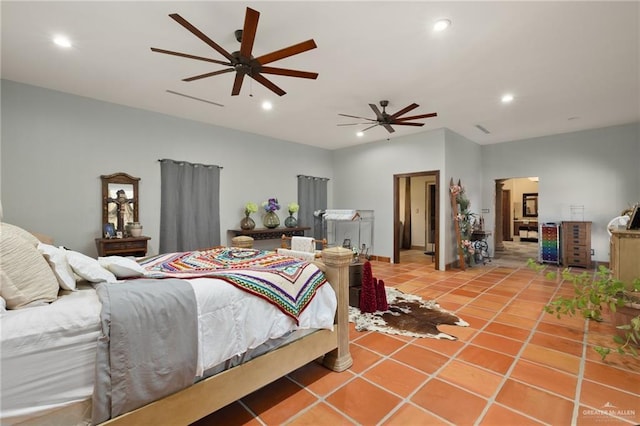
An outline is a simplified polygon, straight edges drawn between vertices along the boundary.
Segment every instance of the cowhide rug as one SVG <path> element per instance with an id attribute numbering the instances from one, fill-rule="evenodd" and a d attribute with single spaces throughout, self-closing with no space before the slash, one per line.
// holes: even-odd
<path id="1" fill-rule="evenodd" d="M 452 340 L 458 340 L 455 336 L 439 331 L 437 327 L 442 324 L 467 327 L 469 324 L 455 315 L 443 309 L 434 301 L 424 301 L 421 297 L 404 293 L 392 287 L 386 287 L 386 292 L 389 310 L 385 311 L 377 311 L 373 313 L 363 313 L 357 308 L 349 306 L 349 321 L 354 323 L 357 331 L 376 331 L 384 333 L 417 337 L 440 338 Z"/>

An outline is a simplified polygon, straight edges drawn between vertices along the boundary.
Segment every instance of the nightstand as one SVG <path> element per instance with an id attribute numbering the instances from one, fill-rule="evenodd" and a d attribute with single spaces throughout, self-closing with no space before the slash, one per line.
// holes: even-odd
<path id="1" fill-rule="evenodd" d="M 129 256 L 142 257 L 146 255 L 147 249 L 147 242 L 152 238 L 150 237 L 140 236 L 142 237 L 110 238 L 96 238 L 95 241 L 97 250 L 100 257 L 116 255 L 121 256 Z"/>

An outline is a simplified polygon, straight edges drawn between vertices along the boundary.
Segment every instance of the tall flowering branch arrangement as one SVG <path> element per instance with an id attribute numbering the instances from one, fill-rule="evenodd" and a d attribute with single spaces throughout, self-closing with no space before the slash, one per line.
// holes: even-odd
<path id="1" fill-rule="evenodd" d="M 461 236 L 461 247 L 462 247 L 466 262 L 471 265 L 474 263 L 475 255 L 475 248 L 471 240 L 471 235 L 473 231 L 474 225 L 477 220 L 477 214 L 473 213 L 469 210 L 470 202 L 465 193 L 463 185 L 450 185 L 450 193 L 455 196 L 456 201 L 459 206 L 459 212 L 456 218 L 458 222 Z"/>
<path id="2" fill-rule="evenodd" d="M 281 207 L 279 203 L 277 198 L 269 198 L 268 201 L 262 202 L 262 206 L 266 212 L 274 212 L 278 210 L 280 210 Z"/>

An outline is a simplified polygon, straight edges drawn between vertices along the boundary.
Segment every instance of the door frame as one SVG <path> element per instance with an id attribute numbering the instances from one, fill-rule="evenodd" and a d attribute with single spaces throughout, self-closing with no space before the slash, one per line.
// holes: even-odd
<path id="1" fill-rule="evenodd" d="M 504 189 L 501 191 L 502 197 L 502 241 L 513 241 L 512 235 L 513 223 L 511 213 L 511 206 L 512 202 L 510 189 Z"/>
<path id="2" fill-rule="evenodd" d="M 435 254 L 435 236 L 437 229 L 435 225 L 437 222 L 435 208 L 438 196 L 437 187 L 434 182 L 425 182 L 425 207 L 424 205 L 425 213 L 425 251 L 433 251 Z M 432 204 L 431 200 L 431 191 L 432 187 L 434 192 L 434 199 Z M 433 218 L 430 214 L 432 207 L 434 211 Z M 432 233 L 430 227 L 433 221 L 433 231 Z M 433 239 L 433 244 L 428 240 Z M 431 243 L 434 247 L 429 247 Z"/>
<path id="3" fill-rule="evenodd" d="M 400 178 L 410 178 L 415 177 L 430 176 L 435 178 L 436 193 L 435 220 L 435 247 L 434 266 L 436 270 L 439 270 L 439 261 L 440 233 L 439 229 L 440 219 L 440 170 L 428 171 L 397 174 L 393 175 L 393 237 L 393 263 L 400 264 L 400 249 L 398 236 L 400 229 Z"/>

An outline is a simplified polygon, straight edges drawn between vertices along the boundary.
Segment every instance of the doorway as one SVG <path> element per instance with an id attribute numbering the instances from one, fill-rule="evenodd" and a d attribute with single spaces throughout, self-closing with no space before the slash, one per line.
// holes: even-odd
<path id="1" fill-rule="evenodd" d="M 539 239 L 538 210 L 537 206 L 539 181 L 537 177 L 512 177 L 496 180 L 495 209 L 496 214 L 495 219 L 495 248 L 494 259 L 520 263 L 525 262 L 531 258 L 538 259 L 539 247 L 538 243 Z M 535 194 L 535 212 L 530 208 L 525 201 L 531 194 Z"/>
<path id="2" fill-rule="evenodd" d="M 393 262 L 398 264 L 402 262 L 401 249 L 406 246 L 411 253 L 412 260 L 422 258 L 425 262 L 433 263 L 436 270 L 438 269 L 439 257 L 439 191 L 440 171 L 425 171 L 421 172 L 394 175 L 394 247 Z M 421 256 L 415 256 L 417 252 Z"/>

